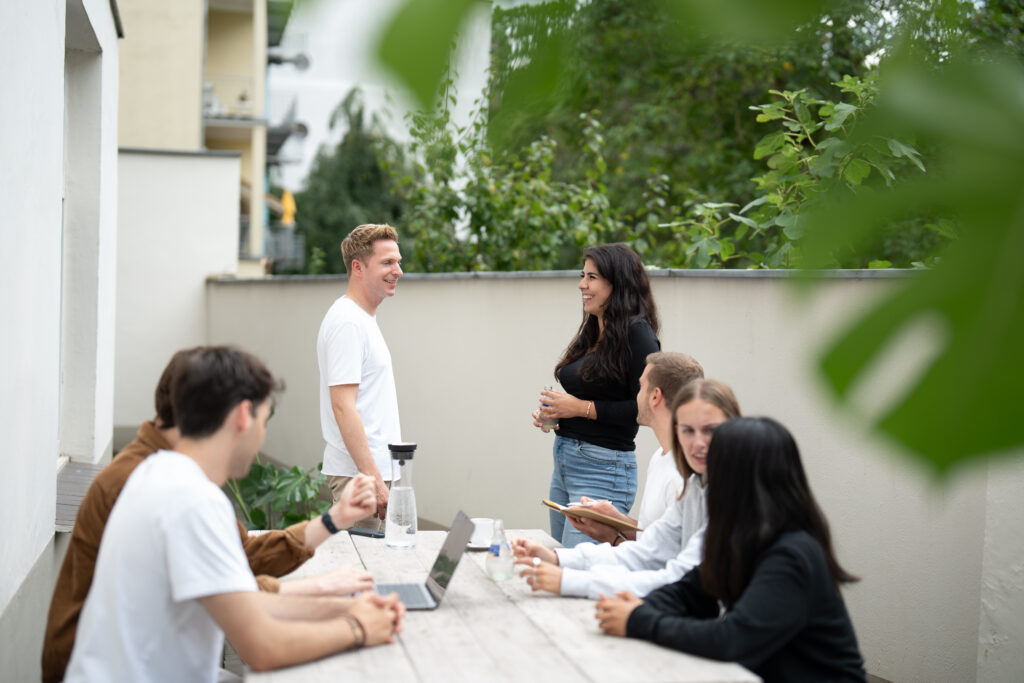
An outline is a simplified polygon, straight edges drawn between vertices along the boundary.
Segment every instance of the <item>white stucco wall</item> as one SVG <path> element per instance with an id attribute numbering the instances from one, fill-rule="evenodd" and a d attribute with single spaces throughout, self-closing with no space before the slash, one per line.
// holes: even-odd
<path id="1" fill-rule="evenodd" d="M 237 272 L 239 156 L 233 153 L 180 153 L 123 149 L 119 156 L 120 171 L 117 304 L 114 424 L 132 430 L 142 421 L 153 416 L 153 389 L 169 357 L 178 349 L 207 342 L 205 278 L 214 275 L 232 274 Z"/>
<path id="2" fill-rule="evenodd" d="M 81 453 L 87 458 L 96 457 L 110 441 L 109 409 L 100 405 L 112 397 L 103 374 L 110 375 L 104 359 L 112 358 L 111 341 L 100 327 L 113 327 L 113 274 L 108 271 L 111 261 L 116 189 L 109 150 L 116 147 L 117 73 L 117 39 L 110 3 L 105 0 L 59 1 L 0 4 L 0 52 L 4 92 L 19 94 L 0 108 L 0 144 L 6 161 L 0 170 L 0 202 L 5 208 L 0 234 L 7 264 L 0 272 L 0 315 L 6 332 L 0 336 L 0 425 L 8 445 L 4 476 L 0 478 L 0 498 L 9 512 L 0 521 L 0 611 L 4 611 L 54 533 L 55 475 L 64 427 L 71 424 L 73 442 L 86 444 Z M 67 169 L 65 120 L 93 121 L 67 144 L 88 146 L 94 153 L 78 156 L 96 178 L 90 195 L 82 194 L 74 207 L 64 204 L 66 183 L 74 186 L 79 177 Z M 78 368 L 63 367 L 65 380 L 80 371 L 70 382 L 89 397 L 85 422 L 61 412 L 62 348 L 82 340 L 91 349 Z M 86 230 L 95 239 L 84 262 L 93 261 L 98 274 L 83 274 L 78 254 L 71 252 L 62 266 L 62 234 L 84 228 L 76 206 L 92 217 Z M 62 279 L 77 278 L 85 296 L 94 301 L 89 322 L 79 327 L 74 318 L 62 317 Z M 65 6 L 70 53 L 91 41 L 91 56 L 69 54 L 72 92 L 65 107 Z M 91 62 L 93 77 L 84 78 L 75 66 Z M 13 661 L 5 641 L 0 661 Z M 74 92 L 86 82 L 91 90 Z"/>
<path id="3" fill-rule="evenodd" d="M 75 461 L 94 463 L 110 455 L 113 399 L 113 345 L 115 274 L 117 227 L 117 166 L 116 159 L 118 78 L 117 35 L 104 3 L 94 0 L 88 3 L 68 3 L 68 40 L 65 64 L 65 115 L 64 146 L 65 156 L 61 376 L 61 414 L 60 451 Z M 106 27 L 88 19 L 104 11 L 108 16 Z"/>
<path id="4" fill-rule="evenodd" d="M 0 425 L 9 448 L 4 477 L 0 477 L 0 498 L 19 514 L 0 517 L 0 536 L 10 551 L 0 553 L 0 611 L 5 607 L 52 534 L 55 499 L 54 476 L 57 453 L 60 320 L 60 243 L 62 172 L 64 2 L 20 6 L 8 2 L 0 6 L 0 57 L 5 65 L 34 63 L 34 69 L 5 69 L 3 79 L 5 91 L 26 93 L 25 106 L 0 106 L 0 144 L 8 161 L 0 166 L 0 198 L 7 209 L 0 225 L 3 252 L 15 255 L 0 272 L 0 315 L 6 331 L 0 337 L 0 374 L 4 379 L 0 394 Z"/>
<path id="5" fill-rule="evenodd" d="M 1024 537 L 1024 460 L 1019 453 L 1015 458 L 992 463 L 988 469 L 988 506 L 986 512 L 985 541 L 981 594 L 980 640 L 978 654 L 978 683 L 1000 683 L 1004 681 L 1024 681 L 1024 657 L 1021 652 L 1024 640 Z"/>
<path id="6" fill-rule="evenodd" d="M 979 640 L 995 640 L 1000 672 L 1019 670 L 1022 655 L 1001 637 L 1022 628 L 1019 505 L 1024 489 L 1022 477 L 987 476 L 984 468 L 960 472 L 948 481 L 938 481 L 898 451 L 836 413 L 820 388 L 812 366 L 819 346 L 842 323 L 899 282 L 891 279 L 845 279 L 825 281 L 813 295 L 802 299 L 780 278 L 689 274 L 684 277 L 654 276 L 653 286 L 663 321 L 662 348 L 690 352 L 702 362 L 708 374 L 732 384 L 746 414 L 769 414 L 787 424 L 799 442 L 814 489 L 831 522 L 841 562 L 863 580 L 844 591 L 870 672 L 892 681 L 973 681 L 979 674 Z M 550 383 L 553 366 L 579 322 L 579 302 L 573 273 L 548 277 L 405 277 L 395 298 L 383 302 L 377 317 L 394 358 L 404 438 L 418 443 L 417 496 L 420 515 L 445 524 L 460 507 L 472 516 L 503 517 L 509 527 L 548 527 L 547 514 L 538 502 L 546 495 L 551 466 L 550 438 L 529 426 L 539 387 Z M 264 450 L 277 459 L 310 467 L 323 456 L 318 419 L 315 338 L 323 313 L 345 287 L 344 277 L 324 277 L 210 284 L 210 342 L 235 342 L 259 354 L 286 383 Z M 655 442 L 647 429 L 636 440 L 642 479 Z M 919 348 L 909 344 L 890 363 L 896 367 L 914 365 Z"/>

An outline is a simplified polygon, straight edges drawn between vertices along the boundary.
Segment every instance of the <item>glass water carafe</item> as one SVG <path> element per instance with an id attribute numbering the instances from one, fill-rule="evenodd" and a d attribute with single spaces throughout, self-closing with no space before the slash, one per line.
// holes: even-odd
<path id="1" fill-rule="evenodd" d="M 416 447 L 414 443 L 389 444 L 391 459 L 391 485 L 386 515 L 385 540 L 388 547 L 412 548 L 416 545 L 417 522 L 417 514 L 413 482 L 413 457 Z"/>

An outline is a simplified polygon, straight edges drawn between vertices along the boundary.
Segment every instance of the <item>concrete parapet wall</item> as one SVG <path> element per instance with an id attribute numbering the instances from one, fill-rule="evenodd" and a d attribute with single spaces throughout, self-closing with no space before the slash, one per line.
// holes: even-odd
<path id="1" fill-rule="evenodd" d="M 771 415 L 786 424 L 798 439 L 815 493 L 831 521 L 841 562 L 864 580 L 844 590 L 871 673 L 892 681 L 991 680 L 979 664 L 979 638 L 992 640 L 993 633 L 979 633 L 983 556 L 987 573 L 1010 572 L 1005 554 L 985 550 L 1001 538 L 986 519 L 988 479 L 985 468 L 965 471 L 947 482 L 939 482 L 898 451 L 836 412 L 822 388 L 814 366 L 822 344 L 910 274 L 865 272 L 822 278 L 813 290 L 801 293 L 779 273 L 702 273 L 673 271 L 651 273 L 663 325 L 660 336 L 664 349 L 686 351 L 700 360 L 709 375 L 733 386 L 746 415 Z M 409 275 L 400 282 L 397 295 L 378 308 L 378 320 L 393 355 L 404 439 L 419 442 L 416 476 L 419 513 L 442 523 L 462 507 L 470 516 L 503 517 L 508 527 L 548 527 L 547 515 L 539 500 L 547 495 L 551 466 L 550 438 L 532 427 L 530 417 L 541 386 L 552 383 L 552 368 L 580 322 L 580 301 L 574 272 L 470 275 Z M 259 354 L 288 384 L 268 433 L 265 451 L 279 459 L 309 467 L 321 459 L 315 340 L 322 315 L 347 284 L 343 276 L 210 282 L 208 290 L 210 342 L 237 343 Z M 862 395 L 865 408 L 899 391 L 899 383 L 920 361 L 923 345 L 900 344 Z M 641 429 L 637 444 L 641 483 L 655 442 L 649 430 Z M 1024 480 L 1019 476 L 1001 486 L 999 501 L 1024 493 Z M 1021 655 L 1010 655 L 1010 670 L 1019 665 Z M 982 629 L 997 620 L 989 611 Z"/>

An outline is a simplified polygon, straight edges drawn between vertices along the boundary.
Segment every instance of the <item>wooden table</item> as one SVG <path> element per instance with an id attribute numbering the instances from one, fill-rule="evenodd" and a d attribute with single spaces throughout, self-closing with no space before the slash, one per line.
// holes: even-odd
<path id="1" fill-rule="evenodd" d="M 369 681 L 517 681 L 570 683 L 578 681 L 706 682 L 759 681 L 758 677 L 736 664 L 721 663 L 665 649 L 644 641 L 607 636 L 599 631 L 594 615 L 594 601 L 532 592 L 520 577 L 494 583 L 484 571 L 485 552 L 466 550 L 439 609 L 407 612 L 403 631 L 393 644 L 340 653 L 308 664 L 266 673 L 249 672 L 244 680 L 262 683 Z M 446 534 L 439 531 L 420 532 L 415 550 L 388 549 L 383 540 L 339 533 L 324 543 L 307 563 L 290 576 L 297 577 L 318 574 L 344 563 L 367 567 L 378 582 L 407 582 L 424 580 Z M 553 548 L 558 544 L 541 530 L 512 530 L 507 535 L 529 537 Z"/>

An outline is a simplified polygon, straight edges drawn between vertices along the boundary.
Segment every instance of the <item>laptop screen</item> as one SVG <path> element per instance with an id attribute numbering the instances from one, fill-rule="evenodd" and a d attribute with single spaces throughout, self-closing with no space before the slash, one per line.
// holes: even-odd
<path id="1" fill-rule="evenodd" d="M 474 529 L 474 525 L 465 513 L 460 510 L 457 515 L 434 563 L 429 573 L 426 584 L 427 588 L 436 601 L 440 601 L 454 573 Z"/>

